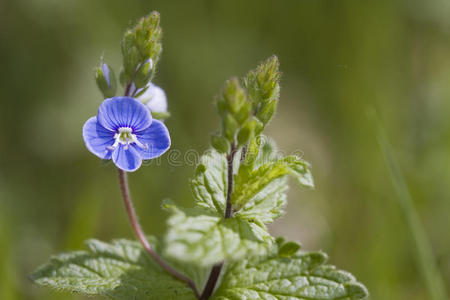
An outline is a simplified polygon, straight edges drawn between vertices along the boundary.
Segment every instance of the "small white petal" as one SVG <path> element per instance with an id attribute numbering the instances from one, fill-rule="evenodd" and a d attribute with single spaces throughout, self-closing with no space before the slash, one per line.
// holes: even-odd
<path id="1" fill-rule="evenodd" d="M 149 108 L 151 112 L 167 112 L 168 105 L 167 104 L 167 98 L 165 93 L 163 89 L 151 83 L 149 83 L 148 88 L 144 93 L 137 98 L 140 101 L 146 104 L 148 108 Z"/>

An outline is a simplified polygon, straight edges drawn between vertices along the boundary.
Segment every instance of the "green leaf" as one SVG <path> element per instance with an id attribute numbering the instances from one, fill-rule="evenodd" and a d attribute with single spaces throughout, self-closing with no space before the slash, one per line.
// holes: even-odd
<path id="1" fill-rule="evenodd" d="M 262 135 L 258 135 L 251 139 L 248 145 L 245 158 L 238 167 L 242 168 L 242 170 L 238 170 L 241 172 L 244 171 L 248 174 L 253 170 L 259 167 L 264 164 L 272 163 L 280 159 L 277 146 L 274 140 L 268 136 Z"/>
<path id="2" fill-rule="evenodd" d="M 296 156 L 290 156 L 274 161 L 270 161 L 262 164 L 254 170 L 250 169 L 254 166 L 242 164 L 238 173 L 235 177 L 235 184 L 234 191 L 231 198 L 232 204 L 235 205 L 237 210 L 244 210 L 239 214 L 244 214 L 245 212 L 257 208 L 259 212 L 258 217 L 267 220 L 261 221 L 265 223 L 272 221 L 275 218 L 280 216 L 282 212 L 280 210 L 286 201 L 285 196 L 285 192 L 287 188 L 286 175 L 293 175 L 301 185 L 311 187 L 313 186 L 312 177 L 308 168 L 308 164 Z M 268 215 L 264 217 L 264 210 L 266 210 Z"/>
<path id="3" fill-rule="evenodd" d="M 310 170 L 310 166 L 308 163 L 297 156 L 293 155 L 290 155 L 281 160 L 280 162 L 284 162 L 288 165 L 289 169 L 289 174 L 294 176 L 299 184 L 305 187 L 312 188 L 314 187 L 314 182 Z"/>
<path id="4" fill-rule="evenodd" d="M 206 152 L 201 158 L 199 164 L 196 169 L 196 173 L 194 178 L 191 182 L 191 187 L 195 201 L 197 205 L 210 211 L 217 214 L 217 216 L 223 216 L 224 214 L 226 203 L 227 184 L 228 180 L 227 175 L 227 161 L 225 156 L 213 150 Z"/>
<path id="5" fill-rule="evenodd" d="M 286 203 L 287 175 L 292 174 L 303 186 L 313 186 L 312 179 L 307 163 L 295 156 L 290 156 L 280 159 L 275 158 L 276 146 L 269 138 L 259 137 L 252 140 L 247 151 L 247 160 L 239 167 L 239 159 L 235 159 L 234 170 L 239 169 L 239 171 L 235 176 L 234 192 L 231 199 L 235 209 L 236 216 L 248 221 L 257 223 L 260 227 L 265 228 L 264 224 L 270 223 L 283 214 L 282 208 Z M 223 216 L 226 204 L 227 176 L 227 161 L 225 155 L 221 154 L 216 151 L 212 150 L 203 155 L 197 168 L 195 178 L 190 182 L 196 204 L 202 208 L 206 209 L 217 216 Z M 240 150 L 235 156 L 240 158 Z"/>
<path id="6" fill-rule="evenodd" d="M 298 243 L 290 241 L 283 244 L 279 247 L 278 253 L 280 257 L 290 257 L 296 254 L 300 248 L 301 247 Z"/>
<path id="7" fill-rule="evenodd" d="M 249 199 L 242 208 L 236 208 L 238 210 L 235 215 L 241 218 L 256 222 L 259 226 L 264 227 L 264 225 L 272 222 L 283 215 L 283 208 L 287 201 L 286 192 L 288 188 L 286 177 L 281 177 L 272 181 L 271 183 L 262 188 Z"/>
<path id="8" fill-rule="evenodd" d="M 168 112 L 151 112 L 152 118 L 160 120 L 164 120 L 170 117 L 170 113 Z"/>
<path id="9" fill-rule="evenodd" d="M 88 251 L 79 251 L 62 254 L 52 257 L 49 263 L 42 266 L 30 276 L 31 280 L 40 285 L 67 292 L 104 296 L 111 299 L 177 299 L 190 300 L 195 298 L 192 290 L 183 283 L 175 279 L 161 269 L 150 257 L 137 242 L 122 240 L 115 240 L 110 244 L 95 240 L 87 240 Z M 188 276 L 196 278 L 194 269 L 183 269 L 182 271 Z"/>
<path id="10" fill-rule="evenodd" d="M 304 186 L 312 187 L 313 183 L 308 164 L 296 156 L 290 156 L 280 159 L 276 157 L 276 146 L 273 141 L 263 136 L 252 139 L 247 150 L 247 159 L 241 163 L 239 159 L 234 160 L 234 170 L 240 169 L 234 176 L 234 186 L 231 200 L 234 207 L 235 215 L 248 221 L 257 223 L 260 227 L 265 228 L 265 224 L 270 223 L 283 214 L 282 209 L 286 203 L 287 175 L 294 175 L 298 182 Z M 190 182 L 196 204 L 218 216 L 223 216 L 226 204 L 226 194 L 228 178 L 227 173 L 227 158 L 216 151 L 212 150 L 203 155 L 197 168 L 195 178 Z M 236 155 L 238 159 L 242 154 L 239 150 Z"/>
<path id="11" fill-rule="evenodd" d="M 169 229 L 166 235 L 165 244 L 165 250 L 164 254 L 171 258 L 205 267 L 225 260 L 230 261 L 235 261 L 243 258 L 249 255 L 264 255 L 273 243 L 273 239 L 265 229 L 250 221 L 236 217 L 226 219 L 216 214 L 208 214 L 203 210 L 181 210 L 172 206 L 171 208 L 172 214 L 168 220 Z"/>
<path id="12" fill-rule="evenodd" d="M 255 259 L 245 260 L 232 264 L 228 267 L 221 284 L 212 299 L 217 300 L 263 299 L 316 300 L 350 300 L 365 299 L 368 295 L 366 288 L 355 280 L 353 276 L 347 272 L 338 270 L 333 266 L 324 264 L 327 259 L 326 254 L 319 252 L 301 253 L 289 258 L 284 258 L 277 255 L 272 255 L 263 259 Z"/>

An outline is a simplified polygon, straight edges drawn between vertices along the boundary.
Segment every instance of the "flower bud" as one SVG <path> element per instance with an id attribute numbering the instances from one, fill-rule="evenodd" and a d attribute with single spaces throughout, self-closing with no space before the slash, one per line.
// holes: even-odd
<path id="1" fill-rule="evenodd" d="M 269 122 L 273 115 L 276 109 L 277 103 L 277 101 L 275 100 L 270 100 L 257 114 L 257 118 L 265 125 Z"/>
<path id="2" fill-rule="evenodd" d="M 246 97 L 245 92 L 242 87 L 241 87 L 237 78 L 232 78 L 226 82 L 225 87 L 223 93 L 223 98 L 225 101 L 227 105 L 228 109 L 232 114 L 236 114 L 244 103 L 246 102 Z"/>
<path id="3" fill-rule="evenodd" d="M 95 69 L 95 78 L 98 86 L 100 90 L 103 94 L 105 98 L 109 98 L 115 96 L 116 92 L 116 88 L 117 88 L 115 75 L 113 71 L 107 64 L 103 63 L 100 66 Z"/>
<path id="4" fill-rule="evenodd" d="M 149 83 L 146 90 L 142 94 L 137 97 L 137 101 L 138 100 L 145 104 L 149 108 L 152 113 L 154 112 L 163 113 L 167 112 L 168 108 L 167 99 L 166 95 L 163 89 L 151 83 Z"/>
<path id="5" fill-rule="evenodd" d="M 241 146 L 245 145 L 250 139 L 251 135 L 252 137 L 253 129 L 251 125 L 251 122 L 247 122 L 240 130 L 237 136 L 238 145 Z"/>
<path id="6" fill-rule="evenodd" d="M 257 112 L 257 116 L 264 126 L 269 122 L 275 112 L 280 89 L 279 84 L 280 75 L 278 58 L 276 56 L 272 56 L 264 62 L 259 65 L 256 69 L 248 73 L 248 74 L 244 80 L 248 93 L 250 99 L 253 104 L 253 109 Z"/>
<path id="7" fill-rule="evenodd" d="M 259 120 L 253 117 L 251 118 L 253 119 L 248 120 L 239 131 L 237 136 L 238 146 L 242 146 L 248 143 L 249 140 L 257 134 L 259 134 L 263 126 Z"/>
<path id="8" fill-rule="evenodd" d="M 134 27 L 127 30 L 122 40 L 122 49 L 124 69 L 124 80 L 127 84 L 133 80 L 137 88 L 142 88 L 148 83 L 154 70 L 154 66 L 158 60 L 162 48 L 161 45 L 161 29 L 159 25 L 159 13 L 153 12 L 147 16 L 140 19 Z"/>
<path id="9" fill-rule="evenodd" d="M 150 81 L 153 69 L 153 60 L 150 58 L 143 63 L 139 65 L 135 74 L 134 81 L 136 88 L 140 88 L 146 86 L 149 82 Z"/>
<path id="10" fill-rule="evenodd" d="M 238 112 L 235 115 L 236 119 L 240 125 L 244 124 L 248 119 L 250 115 L 251 109 L 251 104 L 249 101 L 245 101 L 242 105 Z"/>
<path id="11" fill-rule="evenodd" d="M 130 82 L 133 77 L 135 71 L 141 59 L 139 51 L 135 44 L 133 32 L 129 31 L 124 35 L 122 42 L 123 65 L 124 67 L 124 76 L 126 82 Z"/>
<path id="12" fill-rule="evenodd" d="M 217 98 L 216 105 L 217 111 L 219 115 L 219 116 L 223 117 L 226 113 L 228 108 L 227 109 L 227 104 L 224 99 L 220 98 L 218 100 Z"/>
<path id="13" fill-rule="evenodd" d="M 239 128 L 239 126 L 237 122 L 231 114 L 227 113 L 224 118 L 223 121 L 223 129 L 225 136 L 230 142 L 234 142 L 235 135 L 237 131 Z"/>
<path id="14" fill-rule="evenodd" d="M 230 149 L 230 145 L 226 139 L 222 136 L 216 135 L 211 135 L 211 144 L 218 152 L 223 153 L 228 153 Z"/>

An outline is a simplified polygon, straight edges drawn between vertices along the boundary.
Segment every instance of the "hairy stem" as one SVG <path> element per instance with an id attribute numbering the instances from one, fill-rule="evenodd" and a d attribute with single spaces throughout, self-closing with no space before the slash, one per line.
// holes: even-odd
<path id="1" fill-rule="evenodd" d="M 118 169 L 119 175 L 119 180 L 121 191 L 128 216 L 133 229 L 140 242 L 146 251 L 164 270 L 175 278 L 187 284 L 194 292 L 197 298 L 200 298 L 199 293 L 194 283 L 191 279 L 177 271 L 166 262 L 163 258 L 159 256 L 149 243 L 138 221 L 137 217 L 130 195 L 127 180 L 127 173 L 120 169 Z"/>
<path id="2" fill-rule="evenodd" d="M 227 156 L 227 174 L 228 178 L 227 191 L 226 208 L 224 218 L 226 219 L 231 217 L 232 213 L 231 197 L 233 186 L 233 163 L 235 154 L 237 150 L 234 142 L 231 146 L 230 152 Z M 204 289 L 200 297 L 200 300 L 207 300 L 212 294 L 216 285 L 222 269 L 225 262 L 220 262 L 222 263 L 215 264 L 212 268 L 206 284 Z"/>

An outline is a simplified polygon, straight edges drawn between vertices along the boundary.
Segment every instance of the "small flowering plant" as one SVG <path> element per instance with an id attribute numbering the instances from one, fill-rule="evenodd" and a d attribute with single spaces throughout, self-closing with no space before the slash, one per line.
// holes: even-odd
<path id="1" fill-rule="evenodd" d="M 271 57 L 241 79 L 233 78 L 227 81 L 216 101 L 216 107 L 221 120 L 220 129 L 211 136 L 211 149 L 203 155 L 191 181 L 194 208 L 185 209 L 168 202 L 163 203 L 163 208 L 168 212 L 167 231 L 161 239 L 145 235 L 138 221 L 131 199 L 127 181 L 127 173 L 138 170 L 143 162 L 162 155 L 170 148 L 170 134 L 162 119 L 169 117 L 165 92 L 151 82 L 161 50 L 161 32 L 158 13 L 154 12 L 126 32 L 122 41 L 123 67 L 119 79 L 124 89 L 123 96 L 117 96 L 116 78 L 113 69 L 103 62 L 94 70 L 97 84 L 105 99 L 100 105 L 96 116 L 89 118 L 83 126 L 83 136 L 87 149 L 101 159 L 112 160 L 118 170 L 120 189 L 129 219 L 138 241 L 120 239 L 107 243 L 92 239 L 86 242 L 88 250 L 65 253 L 52 257 L 50 261 L 36 270 L 30 277 L 36 284 L 68 292 L 102 296 L 111 299 L 219 299 L 223 300 L 246 299 L 308 299 L 312 300 L 347 299 L 365 299 L 368 295 L 367 289 L 350 274 L 326 263 L 328 257 L 322 252 L 303 252 L 298 243 L 270 235 L 266 226 L 282 215 L 287 201 L 287 176 L 294 177 L 301 186 L 314 187 L 309 164 L 296 155 L 278 156 L 274 142 L 262 133 L 273 116 L 279 100 L 279 65 L 277 57 Z"/>

